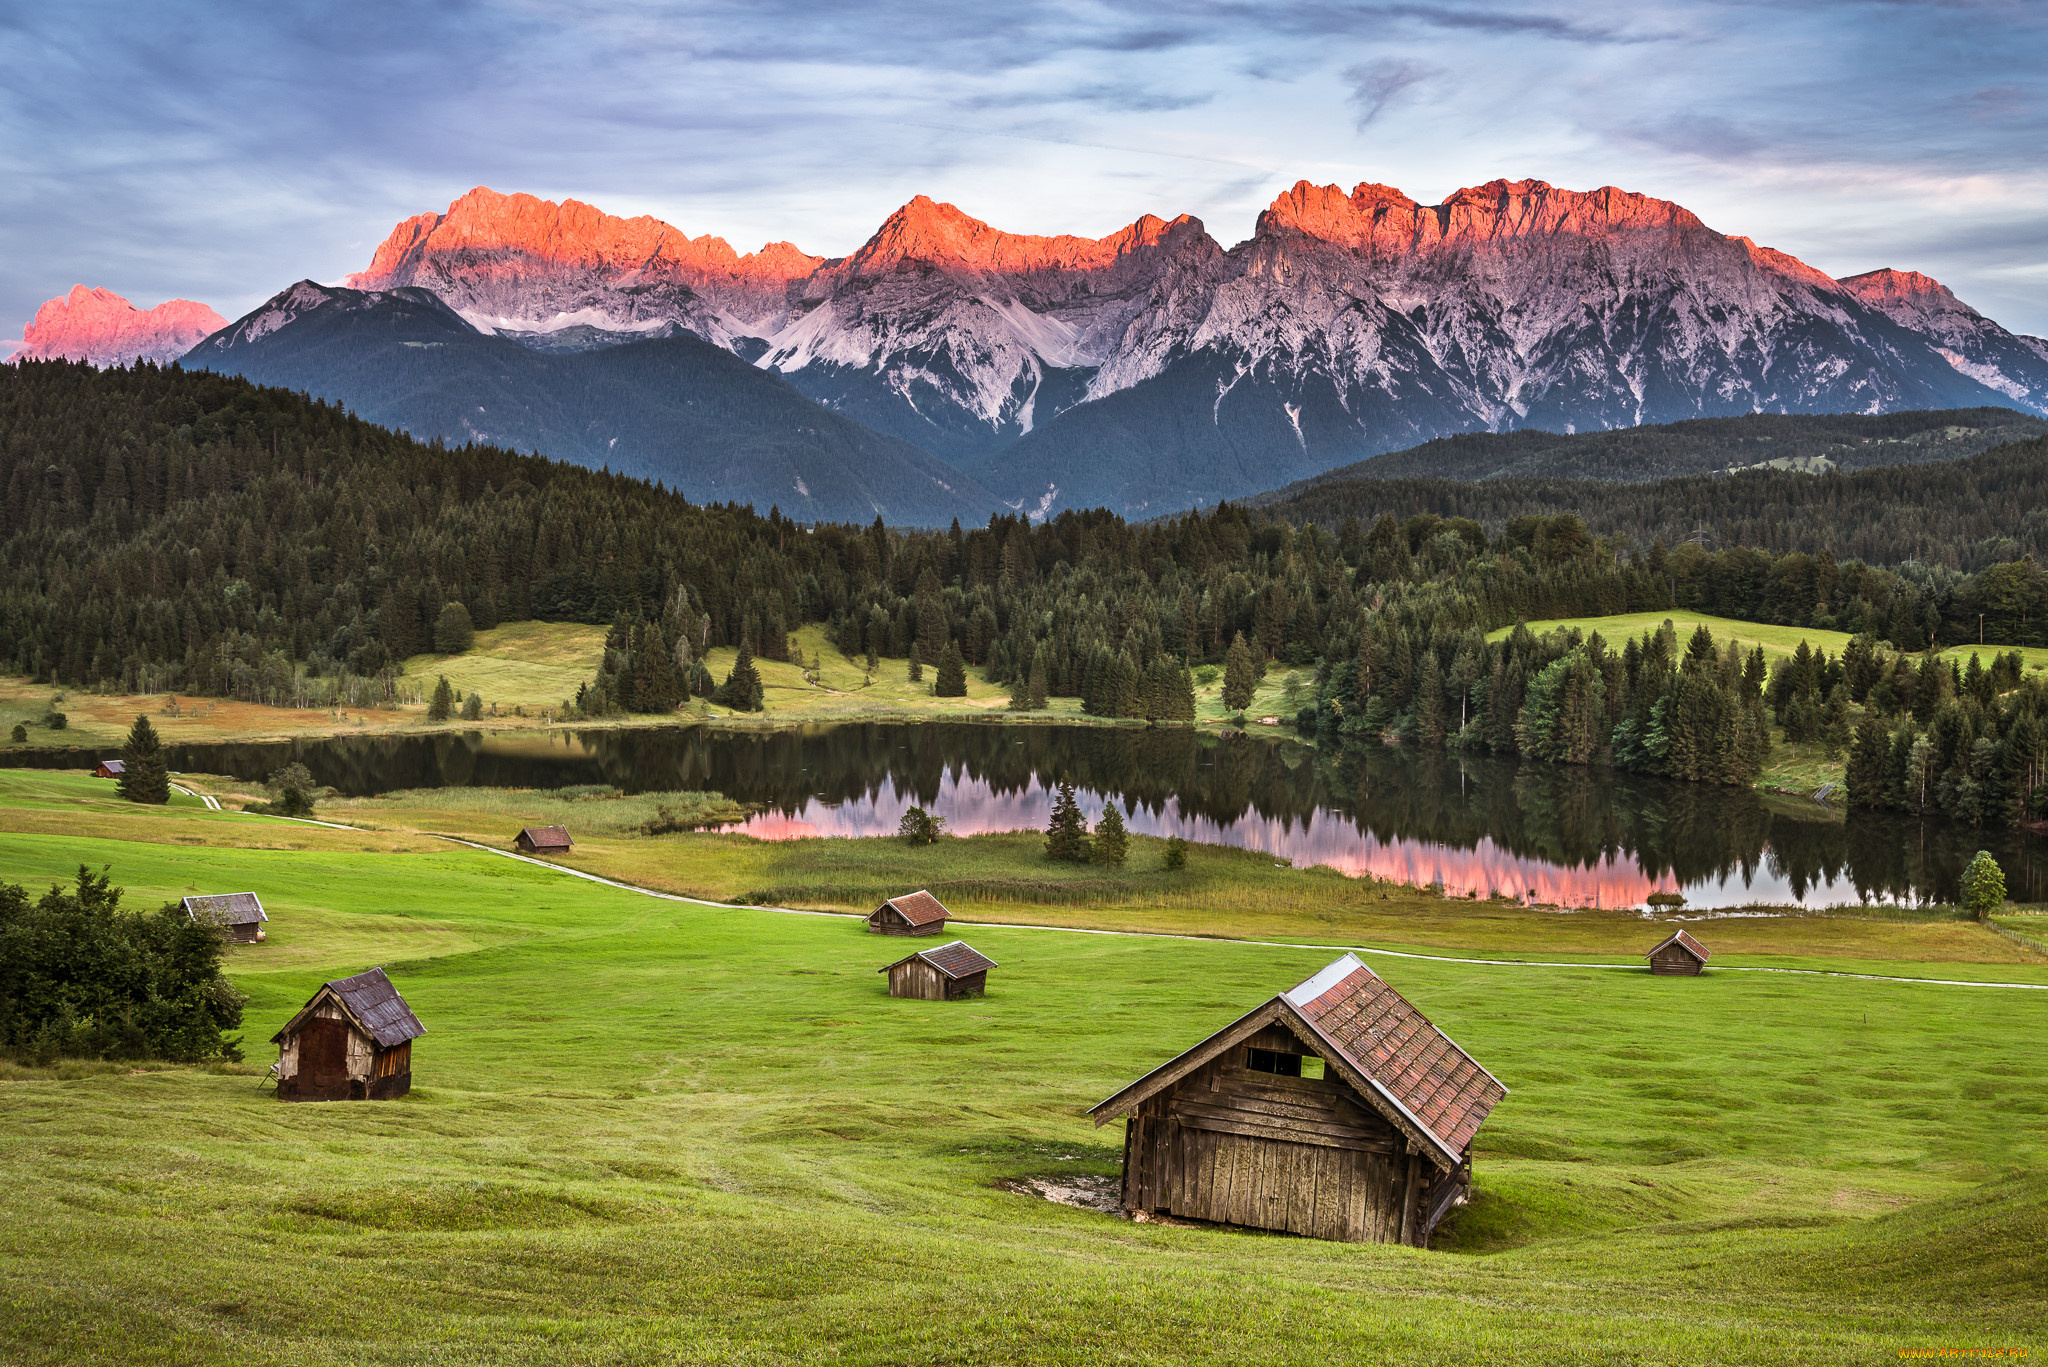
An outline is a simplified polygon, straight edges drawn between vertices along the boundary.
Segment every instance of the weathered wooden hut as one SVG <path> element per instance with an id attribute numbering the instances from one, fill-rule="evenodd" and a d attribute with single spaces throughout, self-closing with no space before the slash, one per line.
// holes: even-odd
<path id="1" fill-rule="evenodd" d="M 118 779 L 125 773 L 125 760 L 117 758 L 100 761 L 93 771 L 93 776 L 101 778 Z"/>
<path id="2" fill-rule="evenodd" d="M 393 1099 L 410 1090 L 410 1042 L 427 1032 L 380 967 L 324 984 L 272 1040 L 279 1045 L 277 1096 L 287 1100 Z"/>
<path id="3" fill-rule="evenodd" d="M 1351 954 L 1298 984 L 1091 1108 L 1098 1126 L 1126 1116 L 1122 1198 L 1123 1208 L 1347 1241 L 1400 1243 L 1424 1247 L 1443 1216 L 1470 1191 L 1470 1142 L 1507 1089 Z"/>
<path id="4" fill-rule="evenodd" d="M 888 975 L 890 996 L 930 1000 L 951 1000 L 985 995 L 988 970 L 1000 966 L 962 941 L 956 940 L 945 945 L 914 953 L 878 971 Z"/>
<path id="5" fill-rule="evenodd" d="M 235 941 L 247 943 L 261 941 L 266 937 L 262 927 L 269 919 L 254 891 L 240 893 L 193 896 L 182 898 L 182 905 L 192 920 L 219 926 Z"/>
<path id="6" fill-rule="evenodd" d="M 887 900 L 866 919 L 869 932 L 900 936 L 922 936 L 942 933 L 950 914 L 944 906 L 926 890 Z"/>
<path id="7" fill-rule="evenodd" d="M 523 852 L 547 854 L 568 852 L 574 845 L 569 833 L 564 826 L 554 825 L 550 826 L 522 828 L 515 840 L 515 846 Z"/>
<path id="8" fill-rule="evenodd" d="M 1681 928 L 1646 954 L 1653 975 L 1698 975 L 1703 971 L 1711 952 Z"/>

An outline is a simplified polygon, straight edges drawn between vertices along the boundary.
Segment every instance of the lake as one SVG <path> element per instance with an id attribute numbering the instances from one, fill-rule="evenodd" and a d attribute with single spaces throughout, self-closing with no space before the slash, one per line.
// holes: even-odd
<path id="1" fill-rule="evenodd" d="M 1813 906 L 1953 900 L 1958 874 L 1979 847 L 1999 857 L 2015 901 L 2048 900 L 2039 836 L 1862 812 L 1843 818 L 1809 802 L 1584 768 L 1368 746 L 1329 757 L 1289 739 L 1126 728 L 928 722 L 737 731 L 692 727 L 540 733 L 484 731 L 170 747 L 173 768 L 256 780 L 293 759 L 348 796 L 440 786 L 558 787 L 604 783 L 627 791 L 713 789 L 761 811 L 737 829 L 764 839 L 891 834 L 912 803 L 937 813 L 955 835 L 1045 827 L 1057 781 L 1073 781 L 1091 822 L 1108 800 L 1120 803 L 1133 832 L 1259 849 L 1282 859 L 1408 883 L 1571 906 L 1638 907 L 1652 892 L 1679 891 L 1698 909 L 1763 903 Z M 90 754 L 14 753 L 7 762 L 90 766 Z"/>

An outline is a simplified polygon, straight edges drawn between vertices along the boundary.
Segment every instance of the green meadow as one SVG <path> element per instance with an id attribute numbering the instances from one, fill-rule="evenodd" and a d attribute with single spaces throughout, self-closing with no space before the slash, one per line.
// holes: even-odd
<path id="1" fill-rule="evenodd" d="M 1597 632 L 1613 647 L 1658 629 L 1665 620 L 1671 620 L 1683 643 L 1698 625 L 1706 625 L 1723 649 L 1733 639 L 1747 650 L 1760 645 L 1768 659 L 1791 658 L 1802 640 L 1815 650 L 1839 655 L 1852 637 L 1846 632 L 1756 623 L 1678 610 L 1670 610 L 1530 622 L 1526 626 L 1538 636 L 1557 630 L 1575 629 L 1588 634 Z M 1986 668 L 1998 654 L 2018 651 L 2028 669 L 2048 669 L 2048 648 L 2033 646 L 2003 646 L 1995 644 L 1948 647 L 1941 656 L 1963 667 L 1973 655 L 1981 656 Z M 1487 634 L 1490 640 L 1502 639 L 1515 629 L 1509 626 Z"/>
<path id="2" fill-rule="evenodd" d="M 1122 1220 L 1015 1190 L 1030 1179 L 1114 1176 L 1122 1127 L 1093 1128 L 1085 1107 L 1328 962 L 1336 950 L 1208 939 L 966 925 L 956 931 L 1000 963 L 985 999 L 940 1003 L 890 1000 L 877 969 L 910 949 L 845 917 L 665 900 L 409 833 L 336 831 L 208 811 L 165 812 L 125 828 L 74 783 L 6 777 L 0 788 L 0 879 L 38 886 L 105 863 L 139 906 L 192 891 L 259 889 L 273 918 L 266 943 L 231 950 L 234 981 L 249 996 L 241 1069 L 0 1068 L 0 1358 L 22 1363 L 1326 1363 L 1866 1363 L 1921 1349 L 2034 1349 L 2048 1344 L 2048 991 L 1735 971 L 1663 980 L 1633 968 L 1573 969 L 1368 956 L 1368 962 L 1513 1089 L 1477 1141 L 1475 1197 L 1424 1251 Z M 383 964 L 430 1030 L 414 1047 L 414 1093 L 393 1103 L 280 1104 L 263 1089 L 269 1036 L 323 979 Z M 1931 941 L 1920 924 L 1860 922 L 1852 958 L 1832 958 L 1823 932 L 1740 962 L 2048 983 L 2048 959 L 2005 939 Z M 1548 913 L 1441 903 L 1414 911 L 1439 945 L 1469 916 L 1473 942 L 1503 943 L 1498 917 L 1566 921 Z M 762 843 L 702 834 L 645 841 L 679 867 Z M 1402 940 L 1388 910 L 1367 945 Z M 1933 943 L 1955 943 L 1957 962 L 1922 963 Z M 1869 957 L 1894 933 L 1900 964 Z"/>

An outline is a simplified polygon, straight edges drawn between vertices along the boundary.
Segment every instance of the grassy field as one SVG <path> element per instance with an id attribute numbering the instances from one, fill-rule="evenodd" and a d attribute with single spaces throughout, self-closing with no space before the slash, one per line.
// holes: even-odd
<path id="1" fill-rule="evenodd" d="M 104 862 L 140 905 L 196 889 L 259 888 L 273 917 L 266 943 L 231 951 L 248 1004 L 251 1072 L 7 1068 L 0 1076 L 0 1356 L 24 1363 L 803 1362 L 1866 1362 L 1925 1347 L 2040 1348 L 2048 1327 L 2039 1271 L 2047 1254 L 2048 993 L 1729 972 L 1686 981 L 1599 970 L 1373 959 L 1372 963 L 1514 1089 L 1479 1138 L 1476 1195 L 1429 1252 L 1120 1221 L 1010 1191 L 1016 1179 L 1114 1174 L 1120 1130 L 1091 1128 L 1084 1107 L 1329 960 L 1332 950 L 981 927 L 962 932 L 1001 964 L 987 999 L 945 1004 L 890 1000 L 875 969 L 904 950 L 843 919 L 665 902 L 398 832 L 371 835 L 176 807 L 110 839 L 92 796 L 0 772 L 0 878 L 37 884 Z M 431 1031 L 414 1046 L 415 1093 L 392 1104 L 280 1105 L 257 1088 L 268 1036 L 321 979 L 383 963 Z M 1506 923 L 1602 922 L 1438 900 L 1431 934 L 1501 945 Z M 759 842 L 705 835 L 644 840 L 686 881 L 696 865 L 754 857 Z M 1208 869 L 1212 907 L 1326 881 L 1296 870 Z M 827 842 L 875 879 L 911 872 L 899 844 Z M 1870 924 L 1902 961 L 1929 953 L 1928 924 Z M 927 854 L 985 865 L 1008 858 L 997 845 L 958 840 Z M 2013 960 L 2004 973 L 2048 982 L 2048 964 Z M 1427 912 L 1419 898 L 1369 925 Z M 206 843 L 166 841 L 175 822 Z M 261 847 L 278 830 L 301 847 Z"/>
<path id="2" fill-rule="evenodd" d="M 1581 618 L 1557 619 L 1527 623 L 1530 630 L 1538 635 L 1571 628 L 1590 634 L 1597 631 L 1611 646 L 1619 647 L 1627 641 L 1658 629 L 1665 620 L 1672 620 L 1682 647 L 1698 624 L 1705 624 L 1723 650 L 1731 639 L 1740 642 L 1746 650 L 1761 645 L 1768 659 L 1791 658 L 1802 639 L 1813 649 L 1839 655 L 1851 638 L 1850 633 L 1762 624 L 1675 610 Z M 1987 668 L 1995 655 L 2017 650 L 2031 670 L 2048 670 L 2048 648 L 1992 646 L 1956 646 L 1942 652 L 1943 657 L 1965 666 L 1971 655 L 1981 654 Z M 1513 632 L 1512 626 L 1489 633 L 1488 640 L 1498 640 Z"/>
<path id="3" fill-rule="evenodd" d="M 606 627 L 569 623 L 522 622 L 477 632 L 472 650 L 456 656 L 418 655 L 404 661 L 404 672 L 431 693 L 436 678 L 445 675 L 460 697 L 476 692 L 488 707 L 495 703 L 501 713 L 520 707 L 527 711 L 553 709 L 595 675 L 602 663 Z"/>

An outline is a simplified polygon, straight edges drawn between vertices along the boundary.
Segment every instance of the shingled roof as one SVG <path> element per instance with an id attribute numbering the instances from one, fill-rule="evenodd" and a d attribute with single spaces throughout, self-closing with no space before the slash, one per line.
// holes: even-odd
<path id="1" fill-rule="evenodd" d="M 1680 929 L 1653 948 L 1643 957 L 1650 958 L 1675 943 L 1703 964 L 1710 958 L 1710 951 L 1691 936 L 1685 930 Z"/>
<path id="2" fill-rule="evenodd" d="M 103 768 L 112 776 L 122 776 L 125 772 L 125 761 L 119 758 L 100 760 L 97 767 Z"/>
<path id="3" fill-rule="evenodd" d="M 879 970 L 882 974 L 913 960 L 923 960 L 948 978 L 957 980 L 999 966 L 996 962 L 986 957 L 962 941 L 956 940 L 945 945 L 917 952 Z"/>
<path id="4" fill-rule="evenodd" d="M 520 834 L 537 848 L 572 848 L 573 842 L 566 827 L 558 825 L 522 828 Z"/>
<path id="5" fill-rule="evenodd" d="M 266 922 L 268 918 L 257 895 L 251 892 L 228 894 L 190 896 L 182 899 L 183 907 L 194 921 L 204 920 L 219 925 L 228 926 Z"/>
<path id="6" fill-rule="evenodd" d="M 1099 1125 L 1124 1114 L 1273 1021 L 1285 1024 L 1333 1067 L 1333 1071 L 1447 1169 L 1458 1166 L 1470 1141 L 1508 1089 L 1440 1031 L 1421 1012 L 1348 952 L 1326 968 L 1090 1109 Z"/>
<path id="7" fill-rule="evenodd" d="M 282 1042 L 319 1003 L 323 995 L 332 993 L 355 1023 L 383 1049 L 426 1034 L 426 1029 L 403 1000 L 380 966 L 350 977 L 327 982 L 287 1024 L 272 1038 L 272 1042 Z"/>
<path id="8" fill-rule="evenodd" d="M 927 890 L 920 890 L 914 893 L 890 899 L 884 905 L 892 907 L 902 915 L 910 925 L 919 926 L 946 921 L 951 913 Z"/>

